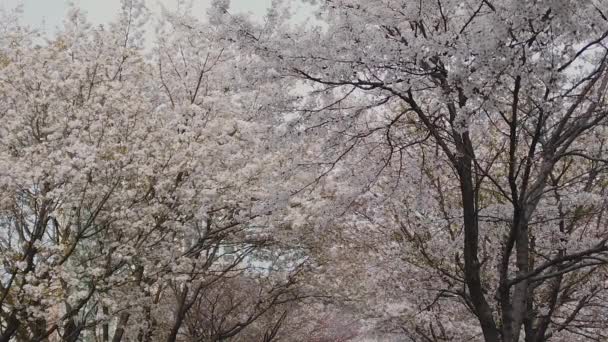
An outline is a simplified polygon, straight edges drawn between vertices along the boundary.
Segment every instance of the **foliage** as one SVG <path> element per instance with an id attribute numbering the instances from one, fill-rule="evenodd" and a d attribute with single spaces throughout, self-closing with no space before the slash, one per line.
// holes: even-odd
<path id="1" fill-rule="evenodd" d="M 601 341 L 607 339 L 607 295 L 608 233 L 606 229 L 608 47 L 607 1 L 441 0 L 331 0 L 307 2 L 316 8 L 316 21 L 293 23 L 290 1 L 275 1 L 261 23 L 233 11 L 226 0 L 214 0 L 205 20 L 195 16 L 187 1 L 154 17 L 142 1 L 125 1 L 117 19 L 105 27 L 92 27 L 78 8 L 72 7 L 59 34 L 46 40 L 18 23 L 17 14 L 6 14 L 0 29 L 0 314 L 0 341 L 306 341 L 347 341 L 387 333 L 379 339 L 407 341 Z M 144 41 L 144 31 L 154 26 L 156 37 L 151 45 Z"/>

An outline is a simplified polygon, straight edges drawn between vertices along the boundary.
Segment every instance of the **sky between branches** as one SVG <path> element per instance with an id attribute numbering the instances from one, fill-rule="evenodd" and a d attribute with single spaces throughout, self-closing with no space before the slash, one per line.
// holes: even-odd
<path id="1" fill-rule="evenodd" d="M 23 21 L 24 23 L 43 30 L 48 33 L 55 31 L 56 27 L 60 26 L 68 5 L 68 0 L 0 0 L 0 6 L 6 9 L 13 8 L 19 4 L 23 4 Z M 89 19 L 96 24 L 102 24 L 111 20 L 120 11 L 120 0 L 75 0 L 74 2 L 82 9 L 86 11 Z M 251 12 L 256 18 L 261 18 L 271 3 L 271 0 L 231 0 L 231 9 L 236 12 Z M 147 3 L 154 10 L 158 10 L 161 4 L 169 9 L 176 9 L 178 2 L 177 0 L 153 0 Z M 206 9 L 210 4 L 212 0 L 194 0 L 195 5 L 194 10 L 200 13 L 201 17 L 205 16 Z"/>

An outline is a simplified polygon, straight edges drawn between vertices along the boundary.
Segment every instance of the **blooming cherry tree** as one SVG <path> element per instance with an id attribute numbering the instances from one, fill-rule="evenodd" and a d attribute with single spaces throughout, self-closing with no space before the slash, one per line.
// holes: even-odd
<path id="1" fill-rule="evenodd" d="M 605 127 L 608 114 L 606 107 L 608 21 L 605 2 L 533 1 L 375 1 L 340 0 L 316 2 L 322 26 L 303 25 L 266 39 L 243 39 L 245 44 L 256 45 L 268 64 L 287 79 L 293 80 L 309 93 L 291 107 L 290 127 L 301 140 L 302 165 L 318 170 L 308 187 L 317 186 L 293 215 L 318 219 L 317 233 L 342 227 L 339 234 L 348 244 L 332 238 L 328 243 L 338 261 L 359 247 L 365 251 L 358 262 L 367 262 L 359 272 L 369 272 L 368 284 L 356 290 L 369 300 L 369 289 L 389 284 L 378 297 L 388 325 L 412 340 L 561 341 L 605 339 L 606 256 L 608 251 L 605 215 Z M 328 221 L 330 212 L 344 214 Z M 350 268 L 334 264 L 336 271 Z M 388 305 L 401 298 L 400 305 Z"/>

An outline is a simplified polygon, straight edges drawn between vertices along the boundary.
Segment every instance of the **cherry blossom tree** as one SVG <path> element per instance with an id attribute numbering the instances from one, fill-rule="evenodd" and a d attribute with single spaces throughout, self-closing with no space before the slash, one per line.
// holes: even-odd
<path id="1" fill-rule="evenodd" d="M 241 37 L 244 45 L 255 46 L 268 67 L 306 94 L 295 101 L 284 120 L 291 130 L 284 146 L 298 152 L 300 169 L 317 175 L 302 183 L 294 182 L 292 219 L 297 231 L 337 262 L 328 265 L 337 279 L 350 272 L 367 283 L 351 285 L 352 295 L 360 293 L 365 311 L 413 341 L 477 340 L 494 341 L 598 341 L 606 339 L 606 268 L 608 252 L 605 212 L 606 166 L 605 129 L 608 118 L 606 99 L 607 73 L 608 2 L 600 1 L 577 2 L 565 1 L 395 1 L 317 0 L 319 25 L 275 24 L 266 35 Z M 370 302 L 379 301 L 377 314 L 372 314 Z"/>
<path id="2" fill-rule="evenodd" d="M 278 158 L 266 152 L 264 133 L 267 124 L 255 121 L 254 92 L 238 83 L 238 57 L 232 43 L 213 33 L 221 28 L 192 20 L 183 13 L 165 12 L 158 27 L 159 38 L 151 52 L 144 49 L 144 29 L 151 19 L 149 12 L 141 1 L 125 1 L 117 20 L 104 27 L 93 27 L 78 8 L 72 7 L 61 30 L 49 40 L 20 25 L 13 15 L 2 30 L 0 77 L 0 195 L 0 259 L 0 341 L 218 341 L 237 336 L 253 325 L 271 341 L 294 305 L 304 296 L 298 283 L 302 277 L 304 258 L 292 258 L 290 249 L 277 247 L 273 237 L 271 215 L 275 195 L 261 179 L 272 178 Z"/>

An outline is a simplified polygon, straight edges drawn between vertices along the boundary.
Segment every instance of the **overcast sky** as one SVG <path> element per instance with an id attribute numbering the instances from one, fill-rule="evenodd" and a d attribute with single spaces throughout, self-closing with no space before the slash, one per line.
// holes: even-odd
<path id="1" fill-rule="evenodd" d="M 40 28 L 48 32 L 56 29 L 61 23 L 67 7 L 68 0 L 0 0 L 0 5 L 6 9 L 13 8 L 20 3 L 24 3 L 24 23 Z M 73 2 L 80 5 L 87 13 L 89 18 L 92 22 L 101 24 L 109 21 L 118 11 L 120 7 L 120 0 L 74 0 Z M 250 12 L 259 17 L 263 15 L 270 4 L 272 0 L 231 0 L 231 10 L 234 12 L 239 11 Z M 194 0 L 195 6 L 195 12 L 200 12 L 200 16 L 205 16 L 205 10 L 209 5 L 212 0 Z M 148 0 L 147 3 L 153 6 L 158 3 L 161 3 L 168 8 L 175 8 L 177 4 L 177 0 Z"/>

